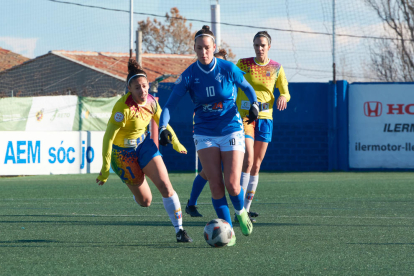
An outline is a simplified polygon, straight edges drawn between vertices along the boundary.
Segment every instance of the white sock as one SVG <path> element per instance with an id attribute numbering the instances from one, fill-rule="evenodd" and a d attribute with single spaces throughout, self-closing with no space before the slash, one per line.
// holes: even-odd
<path id="1" fill-rule="evenodd" d="M 246 208 L 241 209 L 243 210 L 236 210 L 235 208 L 235 214 L 237 215 L 241 215 L 241 214 L 244 210 Z"/>
<path id="2" fill-rule="evenodd" d="M 174 195 L 168 198 L 163 198 L 163 202 L 165 210 L 166 210 L 175 229 L 176 234 L 180 229 L 183 229 L 182 224 L 182 214 L 180 202 L 178 196 L 176 192 L 174 192 Z"/>
<path id="3" fill-rule="evenodd" d="M 243 197 L 247 196 L 246 195 L 246 191 L 250 180 L 250 173 L 245 173 L 243 171 L 240 179 L 240 184 L 243 189 L 244 194 Z"/>
<path id="4" fill-rule="evenodd" d="M 257 187 L 258 183 L 259 175 L 255 175 L 257 176 L 250 176 L 250 180 L 248 185 L 246 195 L 244 201 L 244 207 L 248 213 L 250 209 L 250 206 L 254 197 Z"/>

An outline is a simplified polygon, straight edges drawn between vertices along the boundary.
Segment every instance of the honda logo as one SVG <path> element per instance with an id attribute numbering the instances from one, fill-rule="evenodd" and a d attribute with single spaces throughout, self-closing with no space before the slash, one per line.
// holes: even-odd
<path id="1" fill-rule="evenodd" d="M 382 112 L 382 103 L 380 102 L 375 101 L 371 101 L 369 102 L 365 102 L 364 105 L 364 112 L 365 116 L 372 117 L 376 117 L 381 116 Z"/>

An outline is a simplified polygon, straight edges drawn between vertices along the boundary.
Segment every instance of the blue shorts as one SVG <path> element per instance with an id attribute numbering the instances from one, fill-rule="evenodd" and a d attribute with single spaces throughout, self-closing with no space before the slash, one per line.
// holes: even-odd
<path id="1" fill-rule="evenodd" d="M 144 174 L 142 170 L 154 157 L 158 156 L 162 156 L 154 142 L 151 138 L 147 135 L 143 142 L 135 148 L 126 148 L 113 145 L 111 157 L 111 164 L 114 171 L 121 179 L 124 183 L 132 185 L 138 185 L 142 183 L 144 179 Z"/>
<path id="2" fill-rule="evenodd" d="M 254 140 L 268 143 L 271 142 L 272 138 L 273 126 L 273 120 L 271 119 L 257 119 L 250 124 L 247 123 L 248 118 L 246 116 L 243 120 L 244 129 L 245 133 L 245 138 L 249 138 Z"/>

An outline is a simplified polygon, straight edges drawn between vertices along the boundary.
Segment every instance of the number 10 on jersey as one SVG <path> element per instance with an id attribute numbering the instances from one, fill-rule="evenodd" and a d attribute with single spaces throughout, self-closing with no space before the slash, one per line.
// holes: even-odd
<path id="1" fill-rule="evenodd" d="M 215 93 L 214 86 L 209 86 L 211 87 L 206 87 L 207 95 L 207 97 L 211 97 L 215 96 Z"/>

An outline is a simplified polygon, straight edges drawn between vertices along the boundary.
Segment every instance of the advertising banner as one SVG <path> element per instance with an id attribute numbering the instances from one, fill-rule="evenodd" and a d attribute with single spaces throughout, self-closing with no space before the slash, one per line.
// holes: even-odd
<path id="1" fill-rule="evenodd" d="M 73 126 L 74 131 L 78 130 L 99 131 L 105 131 L 107 124 L 112 112 L 112 110 L 117 100 L 119 100 L 120 96 L 119 97 L 105 98 L 79 97 L 79 105 L 78 105 Z"/>
<path id="2" fill-rule="evenodd" d="M 26 127 L 27 120 L 32 103 L 32 97 L 13 97 L 9 98 L 0 98 L 0 131 L 24 131 Z"/>
<path id="3" fill-rule="evenodd" d="M 0 132 L 0 175 L 30 175 L 63 174 L 99 173 L 102 165 L 102 143 L 104 131 L 90 132 L 83 131 L 75 132 L 69 131 L 53 132 Z"/>
<path id="4" fill-rule="evenodd" d="M 349 158 L 350 168 L 414 168 L 414 84 L 351 84 L 349 90 Z"/>
<path id="5" fill-rule="evenodd" d="M 71 131 L 73 127 L 76 110 L 78 103 L 78 96 L 46 96 L 44 97 L 33 97 L 32 104 L 28 117 L 26 127 L 26 131 L 57 131 L 66 130 Z"/>

